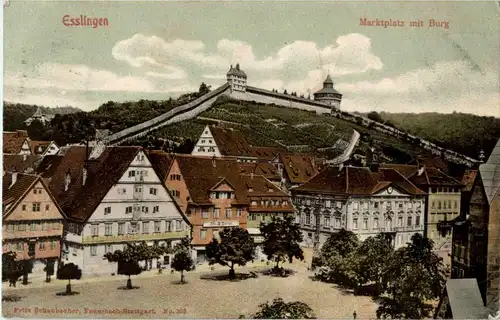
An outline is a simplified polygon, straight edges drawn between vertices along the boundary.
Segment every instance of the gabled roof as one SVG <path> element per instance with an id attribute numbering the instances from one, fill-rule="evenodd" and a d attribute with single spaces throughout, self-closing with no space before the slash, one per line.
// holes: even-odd
<path id="1" fill-rule="evenodd" d="M 286 153 L 286 149 L 279 147 L 252 147 L 251 149 L 254 156 L 260 159 L 265 160 L 272 160 L 277 157 L 280 153 Z"/>
<path id="2" fill-rule="evenodd" d="M 289 181 L 293 184 L 300 184 L 304 183 L 316 175 L 319 171 L 317 168 L 313 157 L 305 155 L 296 154 L 288 153 L 281 153 L 280 156 L 280 161 L 283 165 L 285 171 Z"/>
<path id="3" fill-rule="evenodd" d="M 414 184 L 418 186 L 451 186 L 460 187 L 463 185 L 454 178 L 436 168 L 432 167 L 428 167 L 424 166 L 420 167 L 417 165 L 388 164 L 387 164 L 381 164 L 380 167 L 383 168 L 392 168 L 400 173 L 408 179 Z"/>
<path id="4" fill-rule="evenodd" d="M 487 162 L 479 166 L 479 170 L 483 184 L 486 195 L 489 203 L 491 204 L 495 195 L 498 191 L 500 187 L 500 138 L 497 143 L 489 157 Z"/>
<path id="5" fill-rule="evenodd" d="M 446 283 L 446 292 L 448 297 L 453 319 L 484 319 L 487 315 L 487 311 L 483 304 L 483 302 L 476 278 L 467 278 L 465 279 L 448 279 Z"/>
<path id="6" fill-rule="evenodd" d="M 28 140 L 28 143 L 32 154 L 43 154 L 48 147 L 49 147 L 52 142 L 53 141 L 42 141 Z"/>
<path id="7" fill-rule="evenodd" d="M 37 164 L 42 158 L 40 155 L 28 155 L 8 154 L 4 154 L 3 159 L 3 166 L 4 170 L 8 171 L 12 171 L 24 173 L 30 173 L 26 171 L 34 170 Z"/>
<path id="8" fill-rule="evenodd" d="M 213 125 L 209 127 L 216 144 L 222 156 L 237 156 L 254 157 L 254 153 L 252 148 L 244 136 L 240 131 L 231 128 L 227 129 L 219 127 Z"/>
<path id="9" fill-rule="evenodd" d="M 245 72 L 241 70 L 239 64 L 235 64 L 237 65 L 233 68 L 232 64 L 230 67 L 230 69 L 227 73 L 228 77 L 230 75 L 234 75 L 244 77 L 242 78 L 247 78 L 247 76 Z"/>
<path id="10" fill-rule="evenodd" d="M 6 154 L 4 153 L 18 154 L 21 150 L 22 146 L 24 142 L 28 137 L 27 131 L 23 130 L 19 130 L 15 132 L 3 132 L 3 153 Z"/>
<path id="11" fill-rule="evenodd" d="M 387 188 L 391 185 L 411 195 L 425 195 L 425 193 L 396 171 L 392 169 L 381 169 L 376 172 L 371 172 L 369 168 L 365 167 L 328 167 L 317 175 L 301 186 L 293 189 L 295 192 L 309 192 L 331 194 L 343 195 L 347 196 L 352 195 L 371 195 L 379 192 Z"/>
<path id="12" fill-rule="evenodd" d="M 278 171 L 273 164 L 269 163 L 260 162 L 256 163 L 246 163 L 242 162 L 239 163 L 240 173 L 245 174 L 249 174 L 253 173 L 255 175 L 261 175 L 272 181 L 278 181 L 282 179 Z"/>
<path id="13" fill-rule="evenodd" d="M 165 181 L 167 177 L 168 173 L 173 162 L 175 157 L 175 155 L 167 153 L 163 151 L 150 151 L 148 155 L 151 162 L 161 181 Z"/>
<path id="14" fill-rule="evenodd" d="M 2 203 L 4 207 L 3 210 L 3 216 L 7 215 L 11 210 L 6 210 L 5 206 L 9 204 L 13 205 L 8 209 L 12 209 L 16 203 L 20 201 L 23 196 L 27 193 L 38 180 L 40 176 L 27 174 L 7 172 L 3 175 L 3 184 Z M 13 179 L 13 175 L 17 175 L 16 182 L 11 186 Z"/>

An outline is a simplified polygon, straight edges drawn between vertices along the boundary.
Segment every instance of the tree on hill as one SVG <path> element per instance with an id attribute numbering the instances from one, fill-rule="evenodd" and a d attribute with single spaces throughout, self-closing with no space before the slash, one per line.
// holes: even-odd
<path id="1" fill-rule="evenodd" d="M 200 84 L 199 90 L 198 92 L 200 96 L 204 95 L 210 92 L 211 90 L 211 86 L 207 85 L 203 82 L 202 82 L 201 86 Z"/>
<path id="2" fill-rule="evenodd" d="M 278 298 L 274 299 L 272 303 L 267 302 L 259 305 L 260 309 L 252 318 L 257 319 L 315 319 L 316 317 L 312 309 L 305 303 L 298 301 L 285 303 L 282 298 Z"/>
<path id="3" fill-rule="evenodd" d="M 38 120 L 33 120 L 27 129 L 28 135 L 32 140 L 45 140 L 46 138 L 46 133 L 48 129 L 43 123 Z"/>
<path id="4" fill-rule="evenodd" d="M 282 263 L 286 261 L 292 262 L 294 258 L 302 260 L 304 259 L 303 252 L 299 244 L 302 242 L 302 234 L 299 225 L 294 222 L 294 218 L 291 216 L 286 216 L 283 218 L 279 218 L 273 217 L 271 222 L 267 223 L 261 222 L 260 229 L 261 233 L 264 238 L 263 245 L 263 252 L 267 255 L 267 259 L 275 261 L 275 270 L 278 271 L 280 262 Z"/>
<path id="5" fill-rule="evenodd" d="M 81 279 L 82 273 L 81 269 L 76 265 L 72 263 L 66 264 L 61 263 L 57 271 L 56 278 L 62 280 L 68 280 L 68 285 L 67 283 L 65 295 L 71 295 L 75 293 L 73 291 L 72 293 L 71 284 L 71 280 L 77 280 Z"/>
<path id="6" fill-rule="evenodd" d="M 174 255 L 171 266 L 175 271 L 181 272 L 181 283 L 184 283 L 184 271 L 189 271 L 193 269 L 194 262 L 191 256 L 190 249 L 191 248 L 190 244 L 190 240 L 188 237 L 184 237 L 174 248 Z"/>
<path id="7" fill-rule="evenodd" d="M 385 289 L 385 295 L 381 302 L 377 311 L 377 317 L 406 318 L 422 319 L 428 316 L 431 311 L 432 307 L 425 302 L 437 298 L 441 293 L 446 281 L 445 273 L 442 263 L 442 259 L 433 252 L 433 242 L 419 234 L 415 234 L 408 245 L 397 250 L 388 261 L 383 277 L 383 281 L 388 284 Z"/>
<path id="8" fill-rule="evenodd" d="M 254 258 L 255 247 L 254 242 L 248 231 L 238 227 L 232 227 L 230 228 L 225 228 L 219 233 L 220 241 L 214 238 L 206 247 L 206 254 L 210 265 L 217 264 L 230 267 L 229 276 L 233 280 L 235 277 L 234 265 L 244 266 Z"/>
<path id="9" fill-rule="evenodd" d="M 382 124 L 383 120 L 382 118 L 377 112 L 373 111 L 371 112 L 369 112 L 367 116 L 370 119 L 377 122 L 381 122 Z"/>
<path id="10" fill-rule="evenodd" d="M 9 281 L 9 286 L 17 287 L 15 286 L 19 278 L 23 274 L 23 270 L 20 262 L 16 258 L 16 253 L 11 251 L 2 254 L 2 281 Z"/>

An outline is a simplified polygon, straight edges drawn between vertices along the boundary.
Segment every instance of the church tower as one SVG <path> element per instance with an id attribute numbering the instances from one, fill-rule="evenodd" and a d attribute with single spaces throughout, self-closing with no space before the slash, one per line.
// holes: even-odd
<path id="1" fill-rule="evenodd" d="M 240 67 L 239 62 L 234 69 L 232 65 L 231 64 L 230 69 L 227 73 L 227 81 L 230 85 L 231 87 L 231 91 L 236 91 L 245 92 L 246 90 L 247 80 L 247 76 L 245 72 L 240 69 Z"/>
<path id="2" fill-rule="evenodd" d="M 334 84 L 329 74 L 323 83 L 323 88 L 315 93 L 314 94 L 314 100 L 331 105 L 334 109 L 339 109 L 342 97 L 342 94 L 335 90 L 333 86 Z"/>

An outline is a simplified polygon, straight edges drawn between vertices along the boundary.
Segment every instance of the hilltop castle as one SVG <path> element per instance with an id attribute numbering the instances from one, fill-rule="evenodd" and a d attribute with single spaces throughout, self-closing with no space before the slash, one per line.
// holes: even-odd
<path id="1" fill-rule="evenodd" d="M 286 106 L 297 107 L 301 109 L 312 110 L 322 113 L 339 110 L 342 96 L 338 91 L 333 88 L 334 84 L 329 74 L 323 83 L 323 88 L 314 93 L 314 100 L 297 97 L 254 87 L 248 86 L 246 73 L 240 69 L 240 65 L 236 63 L 236 66 L 231 65 L 229 70 L 226 75 L 231 91 L 230 95 L 237 99 L 254 101 L 266 103 L 272 103 Z"/>

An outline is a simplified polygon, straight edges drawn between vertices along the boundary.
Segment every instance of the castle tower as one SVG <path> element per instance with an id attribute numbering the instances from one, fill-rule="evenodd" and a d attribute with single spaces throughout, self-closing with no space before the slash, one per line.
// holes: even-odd
<path id="1" fill-rule="evenodd" d="M 247 76 L 245 72 L 240 69 L 239 62 L 234 69 L 232 65 L 231 64 L 230 69 L 227 73 L 227 81 L 231 86 L 231 91 L 238 91 L 245 92 L 246 90 L 247 80 Z"/>
<path id="2" fill-rule="evenodd" d="M 323 88 L 315 93 L 314 94 L 314 100 L 331 105 L 334 109 L 339 109 L 342 97 L 342 94 L 335 90 L 333 86 L 334 84 L 329 74 L 323 83 Z"/>

